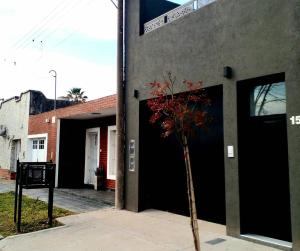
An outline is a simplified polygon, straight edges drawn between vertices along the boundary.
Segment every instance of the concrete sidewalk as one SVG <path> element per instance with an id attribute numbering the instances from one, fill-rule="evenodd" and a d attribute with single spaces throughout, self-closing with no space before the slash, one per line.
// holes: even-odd
<path id="1" fill-rule="evenodd" d="M 0 242 L 0 251 L 103 251 L 194 251 L 191 231 L 189 223 L 189 218 L 165 212 L 154 210 L 150 210 L 139 213 L 135 213 L 124 210 L 120 211 L 109 208 L 96 211 L 64 217 L 59 219 L 65 226 L 22 235 L 9 237 Z M 210 251 L 214 250 L 218 251 L 275 251 L 276 249 L 259 245 L 254 243 L 229 237 L 225 235 L 225 226 L 199 221 L 200 225 L 200 234 L 202 251 Z"/>
<path id="2" fill-rule="evenodd" d="M 0 176 L 0 193 L 6 193 L 4 192 L 14 191 L 15 189 L 15 182 L 11 180 L 2 179 Z"/>

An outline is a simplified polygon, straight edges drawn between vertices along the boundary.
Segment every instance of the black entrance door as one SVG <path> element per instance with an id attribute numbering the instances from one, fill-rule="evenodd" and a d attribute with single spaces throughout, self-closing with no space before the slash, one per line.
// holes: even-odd
<path id="1" fill-rule="evenodd" d="M 287 143 L 286 120 L 285 108 L 286 104 L 284 74 L 277 74 L 271 76 L 244 81 L 238 83 L 238 101 L 239 141 L 239 157 L 241 228 L 241 234 L 254 234 L 287 241 L 291 241 L 290 205 Z"/>

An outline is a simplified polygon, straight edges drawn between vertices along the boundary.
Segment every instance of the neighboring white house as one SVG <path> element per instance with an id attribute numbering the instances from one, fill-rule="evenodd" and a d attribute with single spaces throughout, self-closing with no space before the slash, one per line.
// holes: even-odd
<path id="1" fill-rule="evenodd" d="M 43 112 L 53 110 L 54 101 L 48 99 L 39 91 L 28 90 L 28 91 L 21 93 L 20 96 L 15 96 L 0 103 L 0 177 L 13 178 L 16 168 L 16 164 L 18 159 L 21 161 L 31 161 L 31 157 L 27 155 L 28 143 L 28 128 L 29 116 Z M 70 101 L 63 101 L 59 100 L 56 104 L 58 108 L 70 105 Z"/>
<path id="2" fill-rule="evenodd" d="M 8 175 L 16 170 L 16 162 L 18 158 L 22 161 L 26 160 L 27 139 L 28 127 L 29 114 L 30 100 L 30 90 L 21 94 L 20 97 L 14 97 L 7 100 L 2 103 L 0 107 L 0 125 L 1 129 L 0 136 L 0 175 L 4 176 Z"/>

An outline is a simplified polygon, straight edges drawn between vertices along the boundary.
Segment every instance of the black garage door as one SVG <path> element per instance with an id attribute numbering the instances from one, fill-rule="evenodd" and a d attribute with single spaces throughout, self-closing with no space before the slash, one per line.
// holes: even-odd
<path id="1" fill-rule="evenodd" d="M 140 201 L 140 209 L 153 208 L 172 212 L 185 215 L 189 214 L 187 194 L 185 168 L 182 149 L 174 135 L 167 138 L 160 138 L 161 131 L 159 127 L 149 123 L 150 113 L 146 105 L 146 100 L 140 103 L 140 168 Z M 225 198 L 223 140 L 223 101 L 222 86 L 207 88 L 208 97 L 212 100 L 212 105 L 208 110 L 213 119 L 208 131 L 200 131 L 198 135 L 190 141 L 190 150 L 198 215 L 199 218 L 218 223 L 225 224 Z"/>

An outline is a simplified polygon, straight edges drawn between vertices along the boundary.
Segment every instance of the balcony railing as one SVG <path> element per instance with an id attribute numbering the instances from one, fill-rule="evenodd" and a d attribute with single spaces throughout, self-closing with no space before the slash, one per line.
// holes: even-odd
<path id="1" fill-rule="evenodd" d="M 167 12 L 160 16 L 144 24 L 144 33 L 147 33 L 156 29 L 164 25 L 180 18 L 207 5 L 211 3 L 217 1 L 215 0 L 192 0 L 168 12 Z"/>

